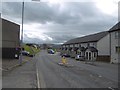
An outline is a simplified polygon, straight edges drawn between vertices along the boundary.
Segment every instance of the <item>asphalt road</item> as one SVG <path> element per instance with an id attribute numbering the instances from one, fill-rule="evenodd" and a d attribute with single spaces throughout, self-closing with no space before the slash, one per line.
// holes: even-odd
<path id="1" fill-rule="evenodd" d="M 96 61 L 95 65 L 85 64 L 85 63 L 81 61 L 79 62 L 73 59 L 67 58 L 68 62 L 70 66 L 67 67 L 58 65 L 59 62 L 61 62 L 61 58 L 59 54 L 59 53 L 51 55 L 52 54 L 48 54 L 45 50 L 42 50 L 41 52 L 36 55 L 34 59 L 36 59 L 36 65 L 38 77 L 38 83 L 40 88 L 117 88 L 118 86 L 118 70 L 117 65 L 114 65 L 106 63 L 97 63 Z"/>

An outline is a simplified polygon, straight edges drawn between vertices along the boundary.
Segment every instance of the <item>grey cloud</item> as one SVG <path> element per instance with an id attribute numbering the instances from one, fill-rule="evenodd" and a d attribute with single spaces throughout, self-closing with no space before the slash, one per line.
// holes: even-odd
<path id="1" fill-rule="evenodd" d="M 34 37 L 34 38 L 27 37 L 29 36 L 26 34 L 24 34 L 24 40 L 23 41 L 27 43 L 32 43 L 30 42 L 39 44 L 46 43 L 54 43 L 49 41 L 50 40 L 46 41 L 45 41 L 39 38 Z"/>
<path id="2" fill-rule="evenodd" d="M 73 2 L 65 4 L 65 8 L 67 7 L 66 11 L 61 11 L 60 9 L 60 5 L 55 5 L 51 6 L 50 7 L 48 3 L 42 3 L 44 2 L 38 3 L 34 3 L 26 2 L 25 5 L 25 10 L 24 8 L 25 14 L 24 13 L 25 17 L 25 22 L 27 23 L 36 22 L 45 24 L 47 22 L 52 22 L 62 24 L 77 23 L 81 20 L 82 20 L 83 15 L 84 16 L 92 16 L 95 14 L 94 10 L 96 8 L 92 6 L 95 6 L 90 4 L 92 3 L 73 3 Z M 3 3 L 3 14 L 8 14 L 14 17 L 15 18 L 21 18 L 21 13 L 22 3 L 18 2 L 5 2 L 7 3 Z M 72 14 L 74 15 L 71 15 Z"/>
<path id="3" fill-rule="evenodd" d="M 22 11 L 22 3 L 18 2 L 2 2 L 2 16 L 4 16 L 8 18 L 10 18 L 16 22 L 21 23 Z M 17 19 L 17 20 L 16 21 L 16 19 Z"/>
<path id="4" fill-rule="evenodd" d="M 94 21 L 99 18 L 101 18 L 103 21 L 104 19 L 102 18 L 105 18 L 105 19 L 110 16 L 107 16 L 105 17 L 95 6 L 93 2 L 79 2 L 81 3 L 72 2 L 66 3 L 64 4 L 65 8 L 65 9 L 61 11 L 60 8 L 62 7 L 59 5 L 60 4 L 51 6 L 47 3 L 43 2 L 39 3 L 25 2 L 24 17 L 24 23 L 33 23 L 35 22 L 45 24 L 48 22 L 51 22 L 59 24 L 69 24 L 67 25 L 72 24 L 76 24 L 83 23 L 83 21 L 85 21 L 89 22 L 90 20 L 90 19 Z M 20 22 L 21 20 L 21 13 L 22 3 L 18 2 L 5 2 L 7 3 L 3 3 L 3 10 L 2 14 L 4 15 L 8 15 L 14 18 L 19 18 Z"/>
<path id="5" fill-rule="evenodd" d="M 61 5 L 59 4 L 51 5 L 48 3 L 42 2 L 38 3 L 26 2 L 25 5 L 24 22 L 25 24 L 32 23 L 40 23 L 44 26 L 40 26 L 39 28 L 45 30 L 49 30 L 45 34 L 53 38 L 53 40 L 51 41 L 44 41 L 35 37 L 36 38 L 29 38 L 26 34 L 24 41 L 27 42 L 37 42 L 42 43 L 46 42 L 53 43 L 58 43 L 62 42 L 62 43 L 67 40 L 77 37 L 78 37 L 92 33 L 97 32 L 108 30 L 111 27 L 116 23 L 117 19 L 116 17 L 110 16 L 103 13 L 97 9 L 94 2 L 75 2 L 63 3 L 64 7 L 61 11 Z M 5 2 L 7 3 L 3 3 L 2 14 L 9 17 L 14 18 L 14 20 L 20 21 L 21 23 L 21 13 L 22 3 L 18 2 L 17 3 L 9 2 Z M 46 24 L 49 23 L 47 22 L 52 23 L 52 25 Z"/>

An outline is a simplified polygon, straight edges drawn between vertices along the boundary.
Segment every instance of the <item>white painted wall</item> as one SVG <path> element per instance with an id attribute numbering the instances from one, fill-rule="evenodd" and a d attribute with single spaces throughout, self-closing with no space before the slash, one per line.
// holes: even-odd
<path id="1" fill-rule="evenodd" d="M 110 55 L 110 40 L 109 42 L 110 38 L 110 35 L 109 34 L 107 35 L 98 41 L 97 44 L 98 55 Z"/>
<path id="2" fill-rule="evenodd" d="M 119 46 L 120 46 L 120 45 L 118 45 L 118 39 L 115 38 L 115 32 L 111 32 L 110 35 L 111 33 L 111 62 L 116 63 L 120 63 L 120 56 L 119 58 L 120 54 L 120 53 L 117 53 L 116 50 L 116 46 Z"/>

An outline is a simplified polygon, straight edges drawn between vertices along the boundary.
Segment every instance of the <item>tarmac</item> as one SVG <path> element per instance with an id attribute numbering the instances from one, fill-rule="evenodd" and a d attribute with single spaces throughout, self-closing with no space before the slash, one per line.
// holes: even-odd
<path id="1" fill-rule="evenodd" d="M 21 67 L 19 64 L 19 59 L 9 60 L 10 59 L 3 60 L 2 65 L 2 87 L 5 88 L 38 88 L 36 70 L 36 61 L 35 61 L 36 59 L 29 57 L 23 57 L 23 63 Z M 104 73 L 106 77 L 107 76 L 110 74 L 111 76 L 110 78 L 114 80 L 115 80 L 117 79 L 112 76 L 117 75 L 118 64 L 112 64 L 101 62 L 95 62 L 95 63 L 91 65 L 91 63 L 87 63 L 85 64 L 84 62 L 78 61 L 74 62 L 76 61 L 72 59 L 68 61 L 70 62 L 68 63 L 71 63 L 75 65 L 76 66 L 82 67 L 83 69 L 92 70 L 94 72 L 98 73 L 100 78 L 101 77 L 104 76 Z M 115 72 L 114 75 L 111 73 Z M 56 60 L 55 57 L 54 59 Z M 58 58 L 57 56 L 56 58 Z M 13 83 L 10 83 L 11 82 Z M 24 82 L 26 83 L 23 83 Z"/>

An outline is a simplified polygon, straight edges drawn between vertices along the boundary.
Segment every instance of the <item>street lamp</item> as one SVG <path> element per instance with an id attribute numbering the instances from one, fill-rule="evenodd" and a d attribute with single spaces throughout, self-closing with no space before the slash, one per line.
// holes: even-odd
<path id="1" fill-rule="evenodd" d="M 21 35 L 20 46 L 20 48 L 21 46 L 20 51 L 19 64 L 20 65 L 22 65 L 22 59 L 23 61 L 22 53 L 23 47 L 22 49 L 23 45 L 23 29 L 24 17 L 24 0 L 22 3 L 22 22 Z M 31 0 L 34 1 L 41 1 L 39 0 Z"/>
<path id="2" fill-rule="evenodd" d="M 24 17 L 24 0 L 22 3 L 22 22 L 21 35 L 20 45 L 21 49 L 20 47 L 20 53 L 19 64 L 22 65 L 22 59 L 23 61 L 22 57 L 23 59 L 22 54 L 23 47 L 22 49 L 23 45 L 23 29 Z"/>

